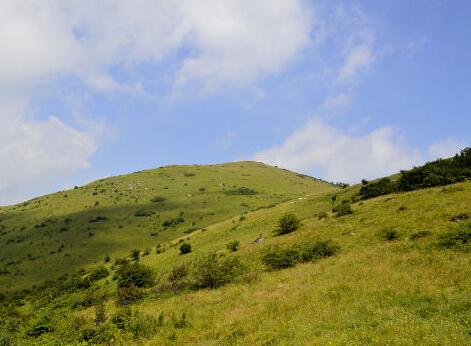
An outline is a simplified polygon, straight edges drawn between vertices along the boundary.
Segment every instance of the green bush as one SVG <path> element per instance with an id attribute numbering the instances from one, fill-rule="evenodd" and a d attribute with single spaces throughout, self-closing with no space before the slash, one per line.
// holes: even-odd
<path id="1" fill-rule="evenodd" d="M 333 256 L 338 253 L 340 247 L 328 241 L 320 241 L 313 243 L 305 243 L 297 244 L 286 247 L 274 246 L 276 247 L 270 247 L 262 257 L 262 263 L 270 270 L 277 270 L 292 267 L 299 263 L 312 261 Z"/>
<path id="2" fill-rule="evenodd" d="M 323 211 L 321 212 L 319 212 L 318 215 L 317 214 L 319 220 L 328 218 L 328 216 L 327 212 Z"/>
<path id="3" fill-rule="evenodd" d="M 99 267 L 94 268 L 89 275 L 89 279 L 92 281 L 96 281 L 106 277 L 109 275 L 109 272 L 106 267 L 102 266 L 97 266 Z"/>
<path id="4" fill-rule="evenodd" d="M 293 267 L 300 262 L 302 258 L 300 249 L 297 247 L 288 248 L 276 247 L 270 247 L 267 251 L 262 258 L 263 264 L 270 270 L 284 269 L 285 268 Z"/>
<path id="5" fill-rule="evenodd" d="M 213 253 L 207 255 L 200 258 L 193 264 L 192 273 L 192 283 L 195 288 L 216 288 L 230 282 L 243 271 L 243 267 L 237 257 L 220 255 Z"/>
<path id="6" fill-rule="evenodd" d="M 333 212 L 334 212 L 336 217 L 340 217 L 354 213 L 353 212 L 350 202 L 346 200 L 343 200 L 341 203 L 333 208 Z"/>
<path id="7" fill-rule="evenodd" d="M 253 189 L 245 187 L 240 187 L 234 189 L 225 191 L 224 193 L 227 195 L 255 195 L 259 193 Z"/>
<path id="8" fill-rule="evenodd" d="M 400 237 L 397 231 L 390 229 L 386 229 L 380 232 L 380 238 L 383 240 L 387 241 L 391 241 L 398 240 Z"/>
<path id="9" fill-rule="evenodd" d="M 240 242 L 237 240 L 235 240 L 231 242 L 226 245 L 226 248 L 230 251 L 234 252 L 238 250 L 239 248 Z"/>
<path id="10" fill-rule="evenodd" d="M 134 214 L 134 216 L 139 217 L 146 217 L 151 216 L 155 214 L 155 212 L 151 210 L 139 209 Z"/>
<path id="11" fill-rule="evenodd" d="M 117 292 L 116 299 L 116 303 L 118 306 L 132 304 L 140 300 L 144 297 L 144 293 L 142 289 L 132 284 L 129 285 L 124 287 L 119 287 Z"/>
<path id="12" fill-rule="evenodd" d="M 156 196 L 152 198 L 151 201 L 151 202 L 156 203 L 160 203 L 165 201 L 166 199 L 165 197 L 161 196 Z"/>
<path id="13" fill-rule="evenodd" d="M 359 193 L 362 199 L 367 199 L 375 197 L 392 193 L 397 191 L 397 184 L 388 178 L 383 178 L 376 182 L 368 183 L 368 182 L 361 187 Z"/>
<path id="14" fill-rule="evenodd" d="M 180 254 L 187 254 L 191 252 L 192 250 L 191 244 L 187 243 L 182 243 L 179 249 L 180 249 Z"/>
<path id="15" fill-rule="evenodd" d="M 426 237 L 432 233 L 428 230 L 420 230 L 422 231 L 418 231 L 411 234 L 410 237 L 411 240 L 414 240 Z"/>
<path id="16" fill-rule="evenodd" d="M 301 253 L 301 258 L 303 262 L 306 262 L 329 257 L 334 256 L 340 249 L 339 245 L 335 245 L 328 241 L 319 241 L 314 243 L 304 243 L 300 245 Z"/>
<path id="17" fill-rule="evenodd" d="M 128 287 L 132 285 L 139 287 L 147 287 L 151 286 L 154 282 L 154 276 L 152 270 L 148 267 L 142 264 L 136 262 L 134 263 L 126 264 L 119 267 L 116 272 L 117 284 L 118 287 Z"/>
<path id="18" fill-rule="evenodd" d="M 138 249 L 135 249 L 131 250 L 131 257 L 133 261 L 139 261 L 140 257 L 140 250 Z"/>
<path id="19" fill-rule="evenodd" d="M 280 218 L 278 222 L 278 228 L 276 232 L 279 235 L 290 233 L 297 230 L 301 225 L 301 223 L 297 217 L 294 214 L 288 213 L 280 217 Z"/>
<path id="20" fill-rule="evenodd" d="M 439 247 L 446 248 L 454 248 L 466 250 L 471 250 L 471 223 L 466 225 L 462 225 L 458 228 L 452 229 L 445 233 L 440 235 L 438 238 L 438 243 Z"/>

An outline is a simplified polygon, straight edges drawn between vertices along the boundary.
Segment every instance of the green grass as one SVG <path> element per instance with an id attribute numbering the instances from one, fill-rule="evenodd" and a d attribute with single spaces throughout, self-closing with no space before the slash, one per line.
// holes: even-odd
<path id="1" fill-rule="evenodd" d="M 352 203 L 353 214 L 337 217 L 332 212 L 332 195 L 337 194 L 336 204 L 352 199 L 361 187 L 355 186 L 341 190 L 324 183 L 264 165 L 244 162 L 218 166 L 174 167 L 110 179 L 126 186 L 131 179 L 147 175 L 149 180 L 141 179 L 147 187 L 164 170 L 169 176 L 155 184 L 154 190 L 143 190 L 137 204 L 111 205 L 98 213 L 109 220 L 97 222 L 96 233 L 85 248 L 75 250 L 87 259 L 79 264 L 93 267 L 93 261 L 101 263 L 106 251 L 114 258 L 119 255 L 129 256 L 132 248 L 152 247 L 150 254 L 141 258 L 139 262 L 154 269 L 159 286 L 175 266 L 194 261 L 209 253 L 238 257 L 246 271 L 219 289 L 183 289 L 177 294 L 146 288 L 146 298 L 131 307 L 138 316 L 126 333 L 115 333 L 116 344 L 169 345 L 193 344 L 200 345 L 467 345 L 471 342 L 471 253 L 466 243 L 455 247 L 439 246 L 443 235 L 471 224 L 471 220 L 453 217 L 471 213 L 471 182 L 390 195 Z M 263 265 L 262 258 L 271 246 L 287 246 L 328 240 L 340 248 L 334 256 L 296 265 L 289 269 L 269 270 Z M 66 306 L 66 318 L 59 318 L 53 330 L 36 338 L 20 337 L 20 344 L 70 344 L 78 328 L 71 327 L 77 318 L 92 324 L 95 307 L 69 307 L 79 293 L 66 295 L 50 304 L 56 312 Z M 177 218 L 181 209 L 186 222 L 151 238 L 148 234 L 152 218 L 130 216 L 138 209 L 155 207 L 156 214 Z M 108 277 L 96 282 L 97 290 L 106 295 L 105 311 L 108 317 L 118 310 L 114 302 L 116 283 Z M 279 217 L 290 212 L 302 221 L 300 229 L 285 235 L 276 235 Z M 188 234 L 184 232 L 198 216 L 199 192 L 213 213 L 206 223 L 197 222 L 198 229 Z M 2 224 L 21 225 L 19 215 L 30 215 L 27 210 L 19 214 L 17 206 L 1 209 Z M 2 276 L 5 288 L 9 279 L 14 287 L 23 287 L 37 276 Z M 54 206 L 64 202 L 62 218 L 73 215 L 60 193 L 44 199 Z M 31 315 L 36 302 L 27 297 L 17 310 L 24 319 Z M 255 190 L 257 194 L 242 195 L 226 194 L 218 184 L 223 179 L 229 191 L 244 187 Z M 69 264 L 55 264 L 56 255 L 45 256 L 44 267 L 73 271 Z M 76 194 L 91 203 L 92 185 L 68 192 L 70 197 Z M 192 252 L 181 256 L 179 246 L 183 241 L 191 244 Z M 9 246 L 17 246 L 17 257 L 25 256 L 19 245 L 11 243 L 3 247 L 15 255 Z M 165 197 L 165 201 L 153 205 L 146 202 L 156 195 Z M 87 226 L 89 216 L 98 215 L 87 210 L 79 219 Z M 227 243 L 237 240 L 240 244 L 236 252 L 227 249 Z M 397 239 L 388 240 L 383 236 L 386 230 L 395 232 Z M 164 244 L 166 251 L 157 254 L 155 244 Z M 110 225 L 124 224 L 121 230 L 112 231 Z M 185 198 L 191 189 L 195 195 L 189 202 Z M 127 213 L 129 224 L 125 224 L 120 213 Z M 17 234 L 11 231 L 1 240 L 9 239 Z M 167 210 L 161 209 L 165 203 L 175 203 Z M 169 190 L 157 188 L 160 184 L 169 185 Z M 319 219 L 318 215 L 324 212 L 328 217 Z M 101 245 L 103 253 L 94 254 Z M 26 232 L 40 232 L 41 227 Z M 63 233 L 53 233 L 53 240 Z M 112 263 L 106 267 L 113 272 Z M 241 208 L 242 202 L 250 207 Z M 146 235 L 139 233 L 144 228 Z"/>
<path id="2" fill-rule="evenodd" d="M 270 207 L 284 201 L 308 194 L 334 190 L 331 184 L 255 162 L 238 162 L 220 165 L 200 166 L 172 166 L 104 179 L 75 189 L 37 198 L 17 205 L 0 209 L 0 272 L 5 271 L 11 274 L 0 276 L 0 291 L 28 288 L 43 281 L 83 267 L 103 262 L 106 255 L 114 258 L 128 255 L 132 249 L 143 249 L 166 243 L 187 233 L 258 208 Z M 243 188 L 253 190 L 257 194 L 236 194 L 228 193 Z M 171 223 L 170 228 L 162 225 L 167 221 Z"/>

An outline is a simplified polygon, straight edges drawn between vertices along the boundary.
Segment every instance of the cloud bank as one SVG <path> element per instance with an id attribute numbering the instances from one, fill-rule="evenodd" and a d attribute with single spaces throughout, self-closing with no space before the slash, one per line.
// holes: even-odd
<path id="1" fill-rule="evenodd" d="M 338 181 L 350 183 L 357 182 L 364 178 L 370 179 L 395 173 L 402 169 L 410 168 L 415 164 L 422 162 L 423 158 L 418 150 L 411 149 L 404 145 L 399 132 L 393 128 L 389 127 L 380 128 L 364 135 L 356 136 L 328 125 L 317 119 L 312 119 L 303 127 L 293 133 L 281 144 L 255 154 L 253 159 L 275 165 L 306 173 L 313 173 L 330 181 Z"/>

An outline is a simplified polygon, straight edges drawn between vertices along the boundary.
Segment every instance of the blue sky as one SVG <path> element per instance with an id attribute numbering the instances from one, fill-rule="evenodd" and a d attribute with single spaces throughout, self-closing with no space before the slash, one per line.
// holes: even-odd
<path id="1" fill-rule="evenodd" d="M 10 203 L 103 177 L 169 164 L 199 164 L 254 159 L 335 181 L 352 182 L 389 174 L 438 157 L 446 157 L 469 144 L 471 100 L 469 93 L 471 50 L 471 4 L 467 1 L 418 0 L 414 1 L 318 1 L 284 0 L 262 1 L 228 0 L 168 1 L 164 0 L 104 1 L 100 6 L 91 1 L 57 3 L 52 1 L 36 3 L 11 0 L 0 3 L 0 102 L 0 204 Z"/>

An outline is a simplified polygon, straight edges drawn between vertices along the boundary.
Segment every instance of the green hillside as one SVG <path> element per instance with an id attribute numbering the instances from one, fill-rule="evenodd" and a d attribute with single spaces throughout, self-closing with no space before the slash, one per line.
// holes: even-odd
<path id="1" fill-rule="evenodd" d="M 321 181 L 257 163 L 246 162 L 212 166 L 170 167 L 103 180 L 80 188 L 31 201 L 27 204 L 2 209 L 3 247 L 6 251 L 0 268 L 11 272 L 2 276 L 5 291 L 1 311 L 0 344 L 39 345 L 135 344 L 146 345 L 470 345 L 471 338 L 471 182 L 450 183 L 406 192 L 393 190 L 371 199 L 360 193 L 363 186 L 375 187 L 375 181 L 340 189 Z M 27 291 L 17 291 L 45 278 L 54 278 L 66 272 L 66 276 Z M 181 216 L 185 220 L 164 230 L 163 221 Z M 48 253 L 62 242 L 70 241 L 61 252 Z M 148 216 L 135 216 L 137 210 L 156 212 Z M 61 232 L 65 218 L 70 218 L 69 230 Z M 191 251 L 183 255 L 181 244 L 190 244 Z M 8 241 L 24 234 L 27 238 L 19 243 Z M 89 222 L 98 216 L 105 216 L 105 220 Z M 28 251 L 39 258 L 29 261 Z M 156 202 L 149 201 L 156 196 L 166 198 Z M 132 248 L 141 250 L 131 259 Z M 15 275 L 10 268 L 20 271 L 26 275 Z M 44 221 L 46 226 L 34 227 Z"/>
<path id="2" fill-rule="evenodd" d="M 22 288 L 29 288 L 33 285 L 94 263 L 101 263 L 106 256 L 113 258 L 129 255 L 131 250 L 150 248 L 220 221 L 264 207 L 271 207 L 281 202 L 311 193 L 332 191 L 335 187 L 322 181 L 255 162 L 238 162 L 228 164 L 204 166 L 169 166 L 100 180 L 84 186 L 34 199 L 21 204 L 0 209 L 0 245 L 2 249 L 0 257 L 0 291 Z"/>

